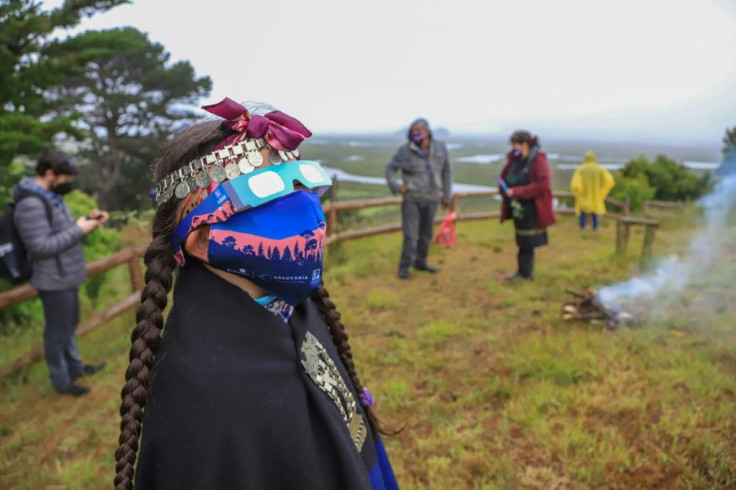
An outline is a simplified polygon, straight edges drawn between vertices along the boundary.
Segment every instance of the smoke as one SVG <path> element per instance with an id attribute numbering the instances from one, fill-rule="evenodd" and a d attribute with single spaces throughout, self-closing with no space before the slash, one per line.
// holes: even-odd
<path id="1" fill-rule="evenodd" d="M 601 301 L 610 307 L 621 308 L 623 304 L 629 305 L 636 303 L 672 298 L 683 291 L 697 277 L 703 277 L 722 255 L 726 242 L 724 231 L 728 226 L 728 218 L 736 200 L 736 148 L 725 153 L 723 164 L 717 173 L 721 179 L 710 193 L 702 198 L 699 203 L 703 211 L 705 225 L 697 233 L 689 245 L 687 252 L 681 257 L 674 255 L 660 262 L 652 273 L 603 288 L 598 293 Z"/>

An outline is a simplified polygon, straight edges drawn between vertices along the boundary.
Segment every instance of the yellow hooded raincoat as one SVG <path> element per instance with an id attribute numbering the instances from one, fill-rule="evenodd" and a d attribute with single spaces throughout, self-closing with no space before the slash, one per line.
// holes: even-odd
<path id="1" fill-rule="evenodd" d="M 605 214 L 606 209 L 604 200 L 614 185 L 614 180 L 613 175 L 596 161 L 596 154 L 592 151 L 586 151 L 583 164 L 576 169 L 573 175 L 571 183 L 571 189 L 575 197 L 575 213 L 579 216 L 581 212 L 592 213 L 599 215 Z"/>

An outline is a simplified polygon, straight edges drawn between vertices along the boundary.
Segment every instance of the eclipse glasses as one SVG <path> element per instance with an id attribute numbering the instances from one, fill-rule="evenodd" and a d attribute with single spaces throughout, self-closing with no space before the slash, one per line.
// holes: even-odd
<path id="1" fill-rule="evenodd" d="M 172 235 L 172 241 L 176 253 L 180 248 L 181 244 L 192 230 L 205 225 L 223 222 L 235 214 L 250 208 L 256 207 L 295 191 L 294 182 L 298 182 L 308 189 L 322 195 L 332 184 L 332 180 L 317 161 L 297 160 L 258 169 L 254 171 L 223 182 L 188 214 L 178 225 Z"/>

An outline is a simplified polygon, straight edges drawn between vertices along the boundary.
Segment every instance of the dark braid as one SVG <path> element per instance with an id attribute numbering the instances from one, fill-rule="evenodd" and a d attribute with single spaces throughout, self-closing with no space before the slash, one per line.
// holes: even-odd
<path id="1" fill-rule="evenodd" d="M 130 363 L 126 373 L 126 381 L 121 393 L 122 402 L 120 410 L 121 418 L 119 444 L 115 457 L 117 462 L 114 483 L 116 490 L 130 490 L 133 486 L 135 465 L 142 425 L 145 417 L 145 409 L 151 373 L 156 353 L 161 341 L 161 333 L 164 323 L 163 312 L 167 304 L 167 296 L 172 286 L 175 263 L 171 246 L 171 235 L 176 225 L 178 205 L 177 199 L 172 199 L 157 210 L 152 225 L 152 241 L 145 252 L 144 261 L 146 266 L 145 285 L 141 295 L 141 304 L 136 315 L 136 324 L 131 336 Z M 182 166 L 197 156 L 206 152 L 229 134 L 214 121 L 195 126 L 184 131 L 168 144 L 154 164 L 154 182 L 158 182 L 172 171 Z"/>
<path id="2" fill-rule="evenodd" d="M 167 296 L 172 284 L 173 271 L 175 264 L 170 247 L 170 235 L 160 234 L 154 237 L 145 254 L 144 261 L 147 267 L 145 278 L 146 284 L 141 296 L 141 304 L 136 315 L 137 324 L 131 335 L 130 363 L 126 373 L 126 382 L 121 393 L 122 403 L 120 411 L 121 417 L 119 447 L 115 455 L 117 462 L 116 469 L 115 488 L 120 490 L 132 488 L 134 472 L 134 466 L 143 419 L 153 359 L 161 340 L 161 330 L 163 326 L 163 312 L 167 303 Z M 159 227 L 154 219 L 154 229 Z M 160 220 L 160 214 L 156 218 Z"/>
<path id="3" fill-rule="evenodd" d="M 316 304 L 323 316 L 328 326 L 334 343 L 337 348 L 338 354 L 346 368 L 356 391 L 360 394 L 364 388 L 358 377 L 353 360 L 353 356 L 351 348 L 348 342 L 348 335 L 345 327 L 341 320 L 341 316 L 330 296 L 323 283 L 321 283 L 319 289 L 313 294 L 312 299 Z M 381 422 L 372 406 L 363 406 L 369 421 L 375 430 L 384 435 L 397 435 L 403 428 L 397 430 L 386 426 Z"/>

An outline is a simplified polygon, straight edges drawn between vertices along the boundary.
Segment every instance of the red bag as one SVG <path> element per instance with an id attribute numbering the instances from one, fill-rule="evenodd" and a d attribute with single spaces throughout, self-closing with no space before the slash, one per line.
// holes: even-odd
<path id="1" fill-rule="evenodd" d="M 435 237 L 436 245 L 450 247 L 455 245 L 456 238 L 455 227 L 456 212 L 452 211 L 444 218 Z"/>

